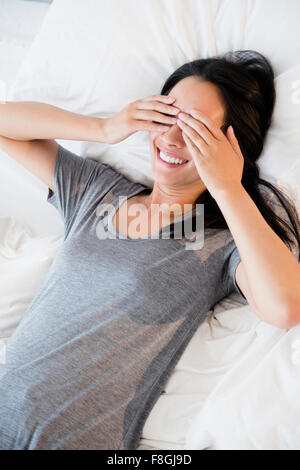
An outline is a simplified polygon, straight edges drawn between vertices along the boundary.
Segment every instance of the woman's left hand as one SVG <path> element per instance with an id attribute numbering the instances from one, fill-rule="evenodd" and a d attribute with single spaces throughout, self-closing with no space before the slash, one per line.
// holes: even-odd
<path id="1" fill-rule="evenodd" d="M 233 187 L 241 184 L 244 162 L 244 158 L 240 149 L 238 141 L 231 126 L 227 130 L 226 137 L 215 122 L 201 112 L 192 110 L 191 114 L 181 113 L 177 116 L 177 124 L 182 130 L 182 135 L 193 158 L 200 177 L 203 182 L 210 193 L 216 199 L 217 194 Z"/>

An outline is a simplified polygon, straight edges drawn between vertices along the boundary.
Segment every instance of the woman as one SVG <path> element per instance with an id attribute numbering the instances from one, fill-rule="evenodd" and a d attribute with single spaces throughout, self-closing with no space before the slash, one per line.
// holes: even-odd
<path id="1" fill-rule="evenodd" d="M 225 57 L 200 60 L 183 65 L 168 78 L 160 94 L 131 103 L 112 118 L 105 120 L 82 116 L 40 103 L 8 103 L 1 105 L 0 120 L 1 145 L 13 157 L 49 186 L 48 200 L 61 212 L 65 226 L 64 241 L 45 280 L 7 345 L 6 362 L 0 370 L 0 449 L 136 449 L 146 419 L 189 341 L 213 305 L 234 291 L 243 303 L 248 302 L 261 319 L 280 328 L 290 328 L 300 321 L 299 300 L 300 267 L 291 249 L 299 250 L 298 219 L 291 203 L 275 188 L 259 178 L 256 163 L 271 121 L 275 97 L 272 68 L 264 57 L 252 51 L 239 51 Z M 133 183 L 106 164 L 80 158 L 57 144 L 53 138 L 92 140 L 114 144 L 141 130 L 149 130 L 154 185 L 152 190 L 141 184 Z M 165 217 L 173 207 L 172 229 L 195 217 L 196 204 L 204 204 L 205 242 L 199 249 L 187 249 L 188 238 L 162 238 L 171 228 Z M 262 183 L 278 196 L 288 217 L 288 223 L 277 215 L 260 190 Z M 161 205 L 163 218 L 157 220 L 157 210 Z M 166 162 L 168 154 L 176 159 Z M 138 219 L 133 211 L 140 208 Z"/>

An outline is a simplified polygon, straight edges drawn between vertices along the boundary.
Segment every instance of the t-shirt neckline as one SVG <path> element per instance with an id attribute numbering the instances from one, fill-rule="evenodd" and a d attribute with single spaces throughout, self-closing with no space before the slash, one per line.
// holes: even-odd
<path id="1" fill-rule="evenodd" d="M 152 189 L 145 186 L 141 186 L 143 187 L 138 188 L 132 192 L 128 195 L 121 197 L 119 195 L 113 203 L 114 208 L 108 216 L 108 230 L 114 235 L 118 238 L 131 241 L 140 241 L 154 239 L 160 239 L 160 237 L 165 230 L 169 229 L 171 224 L 175 224 L 190 216 L 194 211 L 194 209 L 183 214 L 183 218 L 182 216 L 177 217 L 172 223 L 165 226 L 158 231 L 154 233 L 147 237 L 137 238 L 132 238 L 118 231 L 114 225 L 112 220 L 117 211 L 123 202 L 140 193 L 144 191 L 152 191 Z"/>

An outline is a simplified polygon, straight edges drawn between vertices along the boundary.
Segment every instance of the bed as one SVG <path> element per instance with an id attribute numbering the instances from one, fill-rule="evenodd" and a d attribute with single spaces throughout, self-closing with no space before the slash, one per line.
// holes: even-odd
<path id="1" fill-rule="evenodd" d="M 54 0 L 51 5 L 31 1 L 0 0 L 0 80 L 6 84 L 6 99 L 20 101 L 41 101 L 83 114 L 104 117 L 112 115 L 133 100 L 159 92 L 164 79 L 178 66 L 190 60 L 220 54 L 229 50 L 254 49 L 266 55 L 271 61 L 275 70 L 277 98 L 273 120 L 260 161 L 262 176 L 280 186 L 293 198 L 300 212 L 300 40 L 298 32 L 299 1 L 289 0 L 289 9 L 278 0 L 150 0 L 125 2 L 121 0 Z M 196 450 L 300 450 L 300 325 L 287 331 L 262 322 L 247 305 L 241 305 L 233 295 L 218 303 L 198 329 L 177 364 L 163 392 L 153 408 L 145 424 L 138 449 Z M 0 362 L 5 360 L 5 342 L 13 332 L 46 274 L 62 241 L 63 226 L 57 211 L 46 202 L 47 187 L 0 150 L 0 290 Z M 107 163 L 134 181 L 151 186 L 150 156 L 146 132 L 139 132 L 119 144 L 109 145 L 91 142 L 56 140 L 62 145 L 80 155 Z"/>

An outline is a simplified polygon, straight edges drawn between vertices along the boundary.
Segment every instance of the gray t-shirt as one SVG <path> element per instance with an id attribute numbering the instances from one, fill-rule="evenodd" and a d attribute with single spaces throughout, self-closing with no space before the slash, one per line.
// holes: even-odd
<path id="1" fill-rule="evenodd" d="M 99 215 L 104 204 L 111 204 L 116 210 L 120 196 L 131 197 L 146 189 L 144 185 L 132 182 L 108 165 L 82 158 L 59 146 L 54 175 L 54 192 L 49 190 L 48 201 L 57 208 L 64 220 L 65 232 L 64 240 L 45 279 L 14 333 L 7 343 L 6 364 L 0 366 L 0 449 L 136 449 L 147 417 L 163 390 L 175 366 L 195 332 L 213 305 L 224 297 L 236 291 L 241 302 L 247 304 L 236 285 L 234 274 L 240 259 L 237 249 L 229 230 L 206 230 L 203 248 L 196 250 L 186 250 L 184 239 L 165 239 L 99 238 L 98 233 L 112 230 L 110 221 L 113 213 Z"/>

